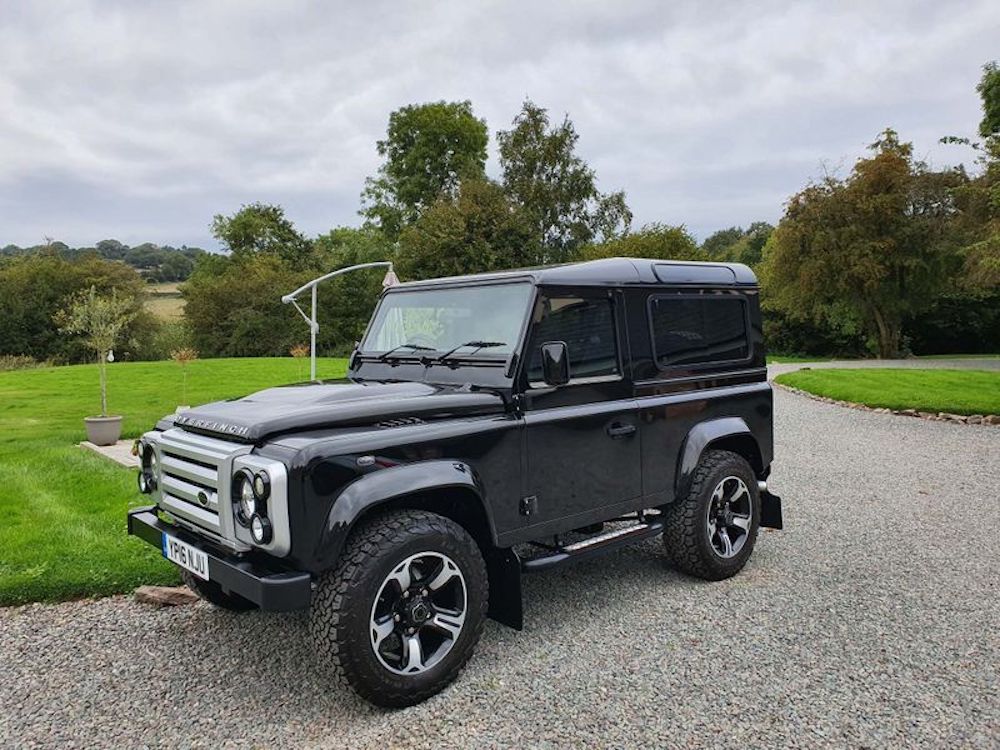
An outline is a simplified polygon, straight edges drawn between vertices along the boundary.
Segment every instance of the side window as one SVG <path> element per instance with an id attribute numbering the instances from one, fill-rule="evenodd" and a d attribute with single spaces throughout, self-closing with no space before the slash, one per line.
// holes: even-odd
<path id="1" fill-rule="evenodd" d="M 656 361 L 660 367 L 742 360 L 749 356 L 746 304 L 742 298 L 729 295 L 712 294 L 693 296 L 664 296 L 651 298 L 650 307 L 651 324 Z"/>
<path id="2" fill-rule="evenodd" d="M 535 382 L 542 381 L 542 368 L 540 346 L 548 341 L 563 341 L 567 345 L 571 379 L 578 379 L 619 374 L 619 366 L 613 306 L 612 300 L 606 296 L 596 297 L 562 296 L 558 297 L 542 297 L 534 312 L 528 371 L 529 380 Z"/>

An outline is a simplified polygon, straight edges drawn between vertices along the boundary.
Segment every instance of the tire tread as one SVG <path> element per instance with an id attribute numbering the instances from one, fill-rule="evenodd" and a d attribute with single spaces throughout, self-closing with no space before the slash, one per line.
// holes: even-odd
<path id="1" fill-rule="evenodd" d="M 470 643 L 455 666 L 433 682 L 417 690 L 381 690 L 375 693 L 359 675 L 350 655 L 369 648 L 366 635 L 363 639 L 344 626 L 345 613 L 355 606 L 366 606 L 363 593 L 356 584 L 360 574 L 417 534 L 429 532 L 453 536 L 471 546 L 478 564 L 469 573 L 479 578 L 483 591 L 489 590 L 486 569 L 477 544 L 460 525 L 448 518 L 431 512 L 419 510 L 400 510 L 375 516 L 362 522 L 351 534 L 334 569 L 322 577 L 314 593 L 310 614 L 310 629 L 314 646 L 330 667 L 336 681 L 353 689 L 365 699 L 382 706 L 399 707 L 413 705 L 439 692 L 452 682 L 468 661 L 484 629 L 488 596 L 483 597 L 480 616 L 469 618 L 473 627 Z"/>
<path id="2" fill-rule="evenodd" d="M 720 450 L 708 450 L 702 457 L 696 467 L 687 495 L 664 508 L 665 527 L 663 537 L 667 557 L 674 567 L 684 573 L 707 580 L 720 580 L 732 576 L 742 568 L 742 563 L 736 567 L 716 563 L 705 555 L 701 543 L 703 510 L 699 501 L 703 493 L 715 489 L 708 486 L 717 470 L 728 464 L 739 462 L 749 467 L 745 459 L 735 452 Z M 756 537 L 759 520 L 759 508 L 751 532 L 752 538 L 747 541 L 751 550 Z"/>

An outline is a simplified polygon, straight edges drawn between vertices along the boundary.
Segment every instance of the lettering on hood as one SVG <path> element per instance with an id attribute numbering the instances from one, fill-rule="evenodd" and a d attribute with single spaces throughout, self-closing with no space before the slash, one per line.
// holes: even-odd
<path id="1" fill-rule="evenodd" d="M 227 434 L 243 437 L 246 437 L 249 432 L 249 427 L 210 420 L 202 419 L 181 415 L 175 419 L 175 424 L 218 433 Z"/>

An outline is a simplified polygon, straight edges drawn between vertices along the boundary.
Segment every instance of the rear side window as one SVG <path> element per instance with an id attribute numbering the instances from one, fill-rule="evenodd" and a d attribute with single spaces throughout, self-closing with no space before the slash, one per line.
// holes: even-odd
<path id="1" fill-rule="evenodd" d="M 664 296 L 651 298 L 650 313 L 655 357 L 660 368 L 677 366 L 743 360 L 749 357 L 746 302 L 738 296 L 713 294 L 707 295 Z"/>
<path id="2" fill-rule="evenodd" d="M 612 302 L 607 296 L 593 297 L 564 296 L 560 297 L 544 297 L 535 312 L 528 373 L 530 381 L 537 382 L 542 380 L 541 344 L 552 341 L 561 341 L 567 344 L 571 379 L 575 379 L 613 375 L 619 372 L 614 315 Z"/>

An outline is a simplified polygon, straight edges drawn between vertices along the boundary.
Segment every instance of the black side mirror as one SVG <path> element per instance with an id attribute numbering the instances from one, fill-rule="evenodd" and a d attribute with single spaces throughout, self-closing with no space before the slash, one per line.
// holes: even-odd
<path id="1" fill-rule="evenodd" d="M 560 386 L 569 382 L 570 376 L 567 345 L 561 341 L 543 343 L 541 347 L 543 379 L 546 384 L 552 386 Z"/>

